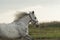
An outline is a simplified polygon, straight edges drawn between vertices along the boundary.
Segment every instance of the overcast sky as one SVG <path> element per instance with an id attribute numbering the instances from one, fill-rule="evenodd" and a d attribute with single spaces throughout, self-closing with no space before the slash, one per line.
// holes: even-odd
<path id="1" fill-rule="evenodd" d="M 7 22 L 7 23 L 11 21 L 12 19 L 13 21 L 12 15 L 10 15 L 17 11 L 22 11 L 20 10 L 29 11 L 34 10 L 37 17 L 40 22 L 44 22 L 53 21 L 60 21 L 60 0 L 0 0 L 0 22 Z M 5 16 L 6 15 L 8 16 Z"/>

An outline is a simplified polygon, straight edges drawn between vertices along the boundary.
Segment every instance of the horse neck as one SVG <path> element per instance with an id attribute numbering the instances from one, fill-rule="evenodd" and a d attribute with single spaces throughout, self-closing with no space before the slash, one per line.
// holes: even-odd
<path id="1" fill-rule="evenodd" d="M 14 23 L 18 24 L 23 23 L 21 24 L 28 25 L 29 24 L 30 18 L 29 16 L 24 16 L 24 17 L 20 19 L 16 22 Z"/>

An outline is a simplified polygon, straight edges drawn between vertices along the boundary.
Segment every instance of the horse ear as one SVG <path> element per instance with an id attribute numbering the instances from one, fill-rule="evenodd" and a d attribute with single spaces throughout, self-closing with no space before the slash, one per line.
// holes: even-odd
<path id="1" fill-rule="evenodd" d="M 31 12 L 34 14 L 34 11 Z"/>

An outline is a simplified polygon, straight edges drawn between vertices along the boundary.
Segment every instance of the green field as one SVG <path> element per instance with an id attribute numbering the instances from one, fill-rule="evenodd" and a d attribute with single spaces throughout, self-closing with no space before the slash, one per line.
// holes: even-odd
<path id="1" fill-rule="evenodd" d="M 29 35 L 30 34 L 33 38 L 40 38 L 40 29 L 38 28 L 30 28 L 29 32 L 30 31 Z"/>
<path id="2" fill-rule="evenodd" d="M 30 34 L 33 38 L 38 39 L 44 38 L 45 40 L 45 38 L 49 39 L 50 38 L 51 39 L 52 38 L 56 39 L 54 38 L 60 38 L 60 28 L 30 28 Z"/>
<path id="3" fill-rule="evenodd" d="M 51 24 L 49 23 L 50 25 L 48 25 L 49 27 L 47 27 L 47 25 L 44 26 L 44 27 L 38 27 L 37 29 L 36 27 L 33 26 L 29 27 L 29 33 L 33 38 L 60 38 L 60 26 L 59 26 L 60 24 L 58 26 L 55 26 L 56 24 L 55 24 L 51 26 Z M 43 25 L 42 25 L 43 26 Z M 55 27 L 54 27 L 55 26 Z M 59 27 L 58 26 L 59 26 Z"/>

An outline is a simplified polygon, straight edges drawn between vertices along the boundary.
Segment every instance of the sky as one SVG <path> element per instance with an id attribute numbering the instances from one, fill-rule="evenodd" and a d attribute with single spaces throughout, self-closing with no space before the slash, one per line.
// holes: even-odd
<path id="1" fill-rule="evenodd" d="M 0 0 L 0 22 L 3 23 L 9 23 L 13 21 L 14 19 L 14 17 L 13 17 L 16 11 L 30 11 L 34 10 L 35 12 L 35 14 L 39 22 L 45 22 L 56 21 L 60 21 L 60 0 Z"/>

